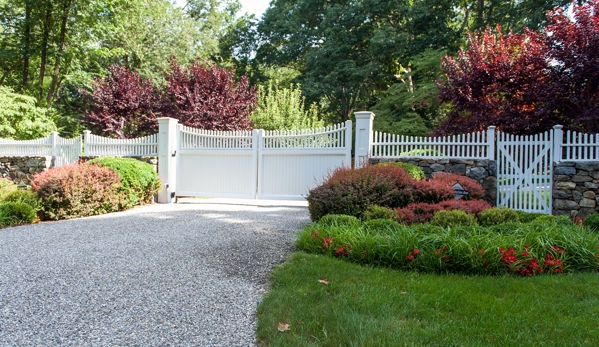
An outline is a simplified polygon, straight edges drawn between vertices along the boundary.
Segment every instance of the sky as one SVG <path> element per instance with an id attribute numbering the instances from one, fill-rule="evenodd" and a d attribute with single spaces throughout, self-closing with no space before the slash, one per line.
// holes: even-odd
<path id="1" fill-rule="evenodd" d="M 246 13 L 251 13 L 255 14 L 257 19 L 260 19 L 262 15 L 265 11 L 269 4 L 270 0 L 239 0 L 242 6 L 240 13 L 242 15 Z M 185 0 L 175 0 L 176 4 L 180 6 L 184 6 L 186 2 Z"/>
<path id="2" fill-rule="evenodd" d="M 262 15 L 265 11 L 269 4 L 270 0 L 240 0 L 241 5 L 242 3 L 242 8 L 241 12 L 242 14 L 246 12 L 250 13 L 254 13 L 256 16 L 256 18 L 260 19 Z"/>

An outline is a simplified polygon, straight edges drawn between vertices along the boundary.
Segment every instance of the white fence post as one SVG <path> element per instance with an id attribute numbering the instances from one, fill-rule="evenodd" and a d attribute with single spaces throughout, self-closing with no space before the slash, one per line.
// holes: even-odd
<path id="1" fill-rule="evenodd" d="M 158 194 L 158 203 L 172 203 L 174 198 L 176 179 L 176 169 L 177 131 L 178 129 L 177 124 L 179 120 L 167 117 L 157 119 L 159 124 L 158 147 L 158 170 L 159 176 L 162 182 L 162 187 Z"/>
<path id="2" fill-rule="evenodd" d="M 371 151 L 373 135 L 373 120 L 375 116 L 374 113 L 368 111 L 354 112 L 356 120 L 355 152 L 354 166 L 357 168 L 361 167 L 370 155 Z"/>
<path id="3" fill-rule="evenodd" d="M 487 135 L 488 151 L 487 156 L 489 160 L 494 160 L 495 156 L 495 132 L 496 126 L 489 126 L 487 130 Z"/>
<path id="4" fill-rule="evenodd" d="M 89 152 L 89 148 L 87 144 L 90 142 L 90 138 L 91 132 L 90 130 L 84 130 L 83 132 L 84 136 L 83 145 L 84 150 L 83 152 L 83 156 L 87 156 L 90 151 Z"/>
<path id="5" fill-rule="evenodd" d="M 52 154 L 52 156 L 57 157 L 59 153 L 58 144 L 58 133 L 56 132 L 52 132 L 51 135 Z"/>
<path id="6" fill-rule="evenodd" d="M 553 160 L 555 162 L 560 162 L 562 159 L 562 154 L 563 134 L 562 125 L 556 125 L 554 126 L 553 127 L 554 131 L 553 136 L 554 134 L 553 145 L 553 153 L 554 151 Z"/>

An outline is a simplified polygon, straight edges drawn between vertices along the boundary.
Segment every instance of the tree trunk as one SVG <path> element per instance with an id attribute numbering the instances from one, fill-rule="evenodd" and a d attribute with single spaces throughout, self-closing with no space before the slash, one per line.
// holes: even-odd
<path id="1" fill-rule="evenodd" d="M 477 12 L 476 25 L 476 29 L 480 29 L 485 27 L 484 14 L 484 0 L 477 0 Z"/>
<path id="2" fill-rule="evenodd" d="M 41 58 L 39 78 L 38 82 L 39 94 L 39 98 L 41 98 L 43 93 L 43 82 L 45 75 L 45 71 L 47 56 L 47 52 L 49 36 L 53 7 L 51 0 L 47 0 L 47 4 L 42 37 Z"/>
<path id="3" fill-rule="evenodd" d="M 66 0 L 63 5 L 63 8 L 61 18 L 61 26 L 59 40 L 59 48 L 57 53 L 51 82 L 47 96 L 47 103 L 49 108 L 51 106 L 58 83 L 60 69 L 61 63 L 61 58 L 65 50 L 66 42 L 66 35 L 68 19 L 70 14 L 71 8 L 72 0 Z"/>
<path id="4" fill-rule="evenodd" d="M 31 37 L 31 0 L 25 0 L 25 13 L 23 45 L 23 70 L 22 87 L 25 91 L 28 87 L 28 80 L 30 49 Z"/>

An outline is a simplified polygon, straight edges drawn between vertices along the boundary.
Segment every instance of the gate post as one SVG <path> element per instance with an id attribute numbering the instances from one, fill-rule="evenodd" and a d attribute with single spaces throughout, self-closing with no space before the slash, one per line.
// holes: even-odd
<path id="1" fill-rule="evenodd" d="M 488 150 L 487 157 L 490 161 L 495 159 L 495 132 L 496 126 L 489 126 L 487 130 L 487 138 Z"/>
<path id="2" fill-rule="evenodd" d="M 373 136 L 373 121 L 375 114 L 369 111 L 362 111 L 360 112 L 355 112 L 356 125 L 355 148 L 355 152 L 354 167 L 357 168 L 362 167 L 364 160 L 367 160 L 371 152 Z"/>
<path id="3" fill-rule="evenodd" d="M 562 159 L 562 154 L 563 134 L 562 125 L 557 125 L 553 126 L 554 131 L 553 134 L 553 162 L 560 162 Z"/>
<path id="4" fill-rule="evenodd" d="M 172 203 L 174 198 L 176 181 L 176 172 L 177 128 L 178 119 L 164 117 L 157 119 L 159 124 L 158 143 L 158 173 L 162 183 L 161 189 L 158 193 L 158 203 Z"/>

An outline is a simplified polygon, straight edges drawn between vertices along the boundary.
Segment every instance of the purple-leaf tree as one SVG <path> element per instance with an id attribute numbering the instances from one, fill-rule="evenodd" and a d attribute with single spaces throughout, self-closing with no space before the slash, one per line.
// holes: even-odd
<path id="1" fill-rule="evenodd" d="M 97 134 L 108 137 L 121 138 L 133 138 L 152 134 L 157 131 L 156 113 L 157 95 L 152 80 L 141 77 L 138 73 L 117 65 L 113 65 L 108 68 L 109 73 L 104 79 L 96 78 L 93 83 L 93 90 L 91 94 L 86 91 L 82 91 L 83 95 L 88 99 L 90 107 L 84 112 L 83 121 L 90 130 Z"/>
<path id="2" fill-rule="evenodd" d="M 216 66 L 205 66 L 196 61 L 186 68 L 182 68 L 178 63 L 172 63 L 170 73 L 167 77 L 167 85 L 162 94 L 161 107 L 162 115 L 179 119 L 180 123 L 193 127 L 210 130 L 251 130 L 249 115 L 257 105 L 257 92 L 255 88 L 250 86 L 248 78 L 244 75 L 239 82 L 234 81 L 234 71 Z"/>

